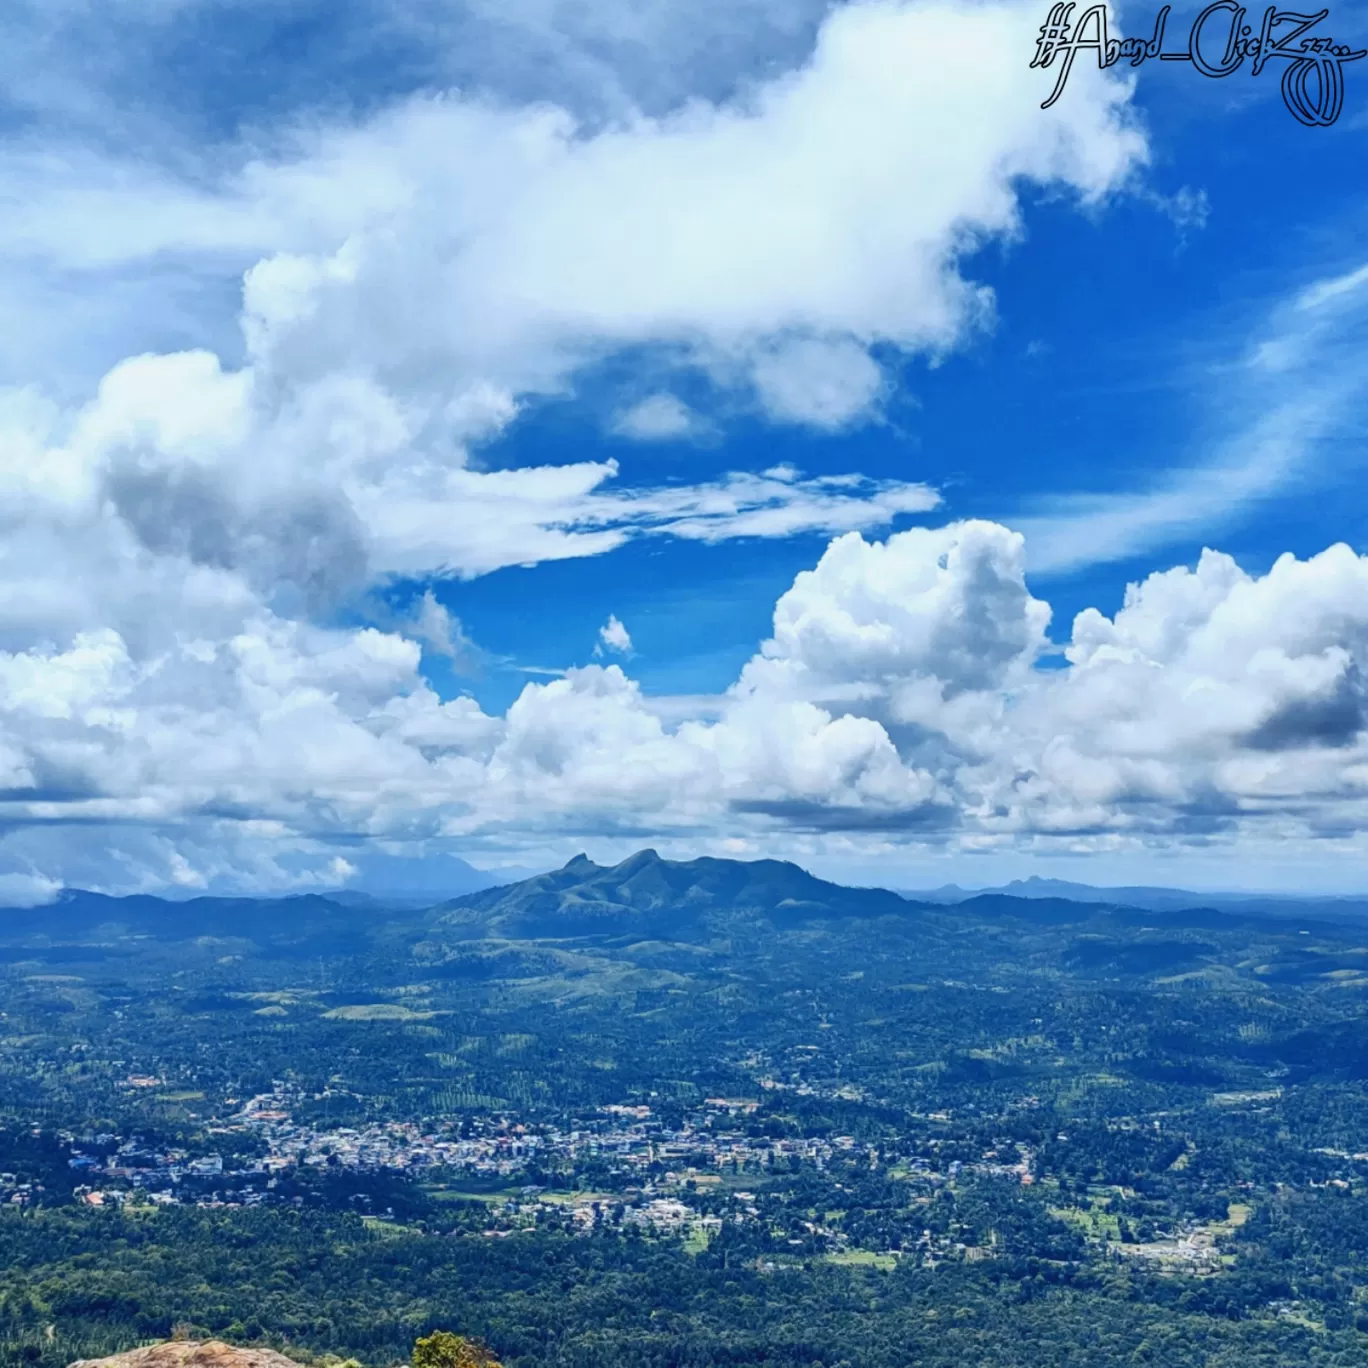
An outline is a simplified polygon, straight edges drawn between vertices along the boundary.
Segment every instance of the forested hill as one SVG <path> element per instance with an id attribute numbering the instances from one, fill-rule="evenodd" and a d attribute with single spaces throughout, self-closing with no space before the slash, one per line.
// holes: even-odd
<path id="1" fill-rule="evenodd" d="M 445 923 L 463 921 L 500 934 L 532 938 L 624 933 L 695 936 L 717 917 L 761 917 L 784 925 L 808 919 L 915 915 L 918 906 L 887 890 L 849 888 L 818 879 L 791 863 L 768 860 L 750 862 L 705 858 L 684 862 L 665 861 L 653 850 L 642 850 L 614 867 L 599 866 L 581 854 L 561 869 L 513 885 L 457 898 L 438 909 Z"/>

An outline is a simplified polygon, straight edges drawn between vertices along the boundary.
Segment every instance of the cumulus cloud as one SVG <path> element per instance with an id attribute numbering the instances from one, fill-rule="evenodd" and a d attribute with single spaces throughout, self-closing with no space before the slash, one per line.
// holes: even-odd
<path id="1" fill-rule="evenodd" d="M 490 470 L 437 462 L 415 451 L 415 426 L 393 400 L 362 384 L 315 390 L 268 423 L 261 421 L 257 374 L 225 372 L 208 353 L 130 359 L 106 377 L 95 400 L 68 416 L 33 401 L 0 406 L 0 496 L 0 524 L 10 521 L 23 536 L 13 546 L 16 576 L 25 580 L 51 554 L 25 555 L 28 544 L 61 541 L 70 571 L 42 597 L 95 594 L 127 600 L 128 577 L 197 570 L 239 584 L 252 594 L 317 612 L 387 576 L 477 575 L 508 566 L 604 553 L 635 537 L 667 535 L 702 541 L 886 526 L 899 514 L 926 512 L 939 502 L 936 492 L 917 482 L 817 478 L 782 479 L 739 473 L 696 484 L 616 488 L 617 464 L 609 461 Z M 88 567 L 98 557 L 109 564 L 98 582 Z"/>
<path id="2" fill-rule="evenodd" d="M 1152 841 L 1243 849 L 1264 841 L 1353 843 L 1368 817 L 1368 559 L 1340 545 L 1304 561 L 1287 555 L 1259 577 L 1217 552 L 1134 585 L 1112 617 L 1090 608 L 1075 618 L 1060 669 L 1039 669 L 1050 610 L 1026 588 L 1022 536 L 994 523 L 970 522 L 895 534 L 881 543 L 845 534 L 777 600 L 772 632 L 725 696 L 691 712 L 658 708 L 621 666 L 594 664 L 526 687 L 504 715 L 487 715 L 469 697 L 442 701 L 421 678 L 416 643 L 375 629 L 326 631 L 263 615 L 221 647 L 198 639 L 139 662 L 116 632 L 87 633 L 66 649 L 36 648 L 0 655 L 0 808 L 7 897 L 40 896 L 50 883 L 88 875 L 105 887 L 337 884 L 358 838 L 491 849 L 543 849 L 561 839 L 748 840 L 769 850 L 807 842 L 975 850 L 1131 850 Z M 104 861 L 62 839 L 76 821 L 106 830 Z"/>
<path id="3" fill-rule="evenodd" d="M 331 370 L 374 374 L 382 386 L 443 406 L 478 384 L 518 393 L 553 391 L 601 349 L 647 341 L 676 343 L 714 374 L 744 383 L 758 375 L 783 417 L 798 397 L 791 380 L 826 350 L 835 374 L 815 418 L 874 393 L 872 364 L 851 349 L 880 341 L 912 351 L 942 351 L 991 316 L 991 296 L 958 273 L 959 255 L 988 236 L 1018 231 L 1017 182 L 1055 183 L 1090 201 L 1115 188 L 1145 157 L 1145 142 L 1126 117 L 1127 86 L 1111 78 L 1088 82 L 1065 114 L 1038 110 L 1038 80 L 1021 62 L 1039 18 L 1027 5 L 906 4 L 869 0 L 830 13 L 805 64 L 729 100 L 587 126 L 566 108 L 443 96 L 410 99 L 353 126 L 306 128 L 262 154 L 258 145 L 178 176 L 145 160 L 15 143 L 0 166 L 13 205 L 0 226 L 0 254 L 26 272 L 78 273 L 89 291 L 177 261 L 185 271 L 236 274 L 249 265 L 246 329 L 253 360 L 296 386 Z"/>
<path id="4" fill-rule="evenodd" d="M 881 543 L 869 543 L 856 533 L 835 539 L 814 569 L 802 572 L 776 605 L 773 636 L 742 674 L 742 687 L 758 691 L 779 687 L 809 696 L 837 698 L 873 688 L 894 688 L 934 679 L 937 692 L 947 698 L 1015 685 L 1045 646 L 1050 609 L 1030 595 L 1024 583 L 1024 539 L 990 522 L 969 522 L 938 529 L 914 529 Z"/>
<path id="5" fill-rule="evenodd" d="M 301 245 L 262 262 L 248 276 L 246 328 L 258 364 L 300 385 L 323 370 L 362 370 L 413 397 L 481 380 L 517 394 L 555 391 L 578 366 L 608 348 L 666 342 L 723 383 L 750 384 L 773 416 L 829 428 L 872 406 L 883 379 L 867 348 L 878 342 L 932 355 L 952 347 L 992 317 L 991 295 L 958 274 L 958 257 L 975 240 L 1018 231 L 1017 178 L 1060 183 L 1093 200 L 1117 186 L 1144 157 L 1144 142 L 1125 122 L 1123 85 L 1096 81 L 1065 119 L 1034 109 L 1035 83 L 1018 59 L 1035 21 L 1024 9 L 868 3 L 840 8 L 827 19 L 806 67 L 755 89 L 745 103 L 703 106 L 586 135 L 563 110 L 507 110 L 450 99 L 415 100 L 368 126 L 322 136 L 304 160 L 252 168 L 213 202 L 233 235 L 258 222 Z M 931 140 L 914 134 L 932 122 L 954 134 Z M 342 200 L 334 185 L 343 176 L 362 191 Z M 341 245 L 319 250 L 320 220 Z"/>
<path id="6" fill-rule="evenodd" d="M 610 614 L 608 621 L 599 631 L 599 641 L 595 649 L 595 654 L 600 654 L 604 651 L 609 651 L 624 655 L 631 654 L 633 649 L 632 640 L 626 628 L 616 616 Z"/>

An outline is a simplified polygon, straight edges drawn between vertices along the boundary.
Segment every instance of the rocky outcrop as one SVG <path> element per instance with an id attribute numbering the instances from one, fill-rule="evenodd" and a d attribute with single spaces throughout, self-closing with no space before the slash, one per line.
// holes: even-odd
<path id="1" fill-rule="evenodd" d="M 176 1340 L 152 1345 L 105 1358 L 78 1361 L 69 1368 L 301 1368 L 295 1361 L 273 1350 L 261 1348 L 237 1348 L 221 1341 Z"/>

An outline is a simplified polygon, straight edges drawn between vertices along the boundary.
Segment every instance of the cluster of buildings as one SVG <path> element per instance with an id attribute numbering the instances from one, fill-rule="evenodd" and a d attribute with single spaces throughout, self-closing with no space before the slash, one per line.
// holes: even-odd
<path id="1" fill-rule="evenodd" d="M 813 1164 L 820 1169 L 837 1156 L 878 1161 L 878 1152 L 847 1136 L 824 1138 L 775 1138 L 748 1135 L 733 1124 L 759 1107 L 755 1101 L 712 1098 L 673 1129 L 667 1126 L 645 1105 L 613 1105 L 568 1126 L 532 1126 L 507 1118 L 475 1118 L 429 1131 L 405 1122 L 374 1123 L 360 1127 L 319 1129 L 293 1119 L 299 1099 L 283 1086 L 248 1100 L 233 1123 L 259 1134 L 269 1152 L 261 1162 L 266 1172 L 278 1172 L 287 1168 L 332 1165 L 361 1170 L 390 1169 L 413 1173 L 429 1168 L 448 1168 L 484 1178 L 508 1178 L 535 1163 L 548 1168 L 573 1167 L 598 1158 L 621 1170 L 660 1173 L 662 1169 L 709 1169 L 742 1172 L 769 1167 L 779 1160 Z"/>
<path id="2" fill-rule="evenodd" d="M 1185 1266 L 1195 1272 L 1210 1273 L 1219 1271 L 1222 1265 L 1222 1252 L 1211 1229 L 1195 1228 L 1170 1238 L 1144 1243 L 1107 1242 L 1108 1251 L 1118 1257 L 1156 1264 L 1162 1267 Z"/>
<path id="3" fill-rule="evenodd" d="M 206 1206 L 249 1206 L 282 1200 L 300 1202 L 296 1180 L 323 1170 L 357 1175 L 386 1172 L 448 1184 L 469 1178 L 485 1192 L 507 1194 L 491 1204 L 489 1236 L 504 1236 L 551 1218 L 585 1234 L 610 1226 L 709 1241 L 727 1222 L 772 1224 L 776 1213 L 754 1192 L 737 1190 L 742 1175 L 808 1166 L 821 1170 L 834 1161 L 879 1166 L 933 1188 L 973 1173 L 1031 1184 L 1034 1155 L 1015 1145 L 985 1152 L 976 1163 L 884 1154 L 851 1136 L 791 1137 L 761 1135 L 749 1120 L 760 1104 L 746 1099 L 712 1098 L 669 1124 L 647 1104 L 616 1104 L 561 1125 L 529 1123 L 505 1116 L 472 1116 L 429 1127 L 410 1122 L 377 1122 L 355 1126 L 320 1126 L 297 1117 L 324 1101 L 279 1083 L 209 1129 L 227 1155 L 154 1148 L 110 1134 L 72 1138 L 70 1164 L 80 1180 L 75 1197 L 91 1206 L 186 1202 Z M 833 1258 L 915 1258 L 922 1266 L 995 1257 L 995 1246 L 969 1246 L 951 1235 L 923 1232 L 921 1241 L 885 1254 L 846 1253 L 847 1237 L 819 1221 L 787 1224 L 788 1244 L 828 1250 Z M 1213 1230 L 1195 1227 L 1148 1243 L 1107 1242 L 1113 1256 L 1206 1273 L 1219 1271 L 1223 1258 Z M 37 1197 L 34 1185 L 0 1172 L 0 1201 L 23 1205 Z M 610 1190 L 554 1193 L 540 1184 L 572 1174 Z"/>
<path id="4" fill-rule="evenodd" d="M 760 1104 L 750 1099 L 710 1098 L 685 1116 L 667 1124 L 649 1105 L 622 1103 L 561 1124 L 532 1124 L 499 1116 L 465 1117 L 431 1127 L 399 1121 L 324 1127 L 298 1118 L 329 1098 L 306 1096 L 283 1083 L 242 1103 L 236 1113 L 209 1128 L 229 1157 L 149 1147 L 108 1134 L 72 1140 L 71 1166 L 80 1176 L 77 1198 L 91 1205 L 121 1204 L 135 1194 L 140 1201 L 246 1206 L 281 1200 L 299 1202 L 298 1185 L 284 1181 L 322 1172 L 361 1174 L 389 1172 L 413 1178 L 468 1179 L 491 1191 L 521 1183 L 522 1191 L 490 1208 L 500 1234 L 546 1217 L 548 1204 L 562 1207 L 573 1228 L 586 1232 L 608 1224 L 708 1238 L 724 1223 L 715 1203 L 699 1200 L 726 1178 L 805 1166 L 823 1170 L 834 1160 L 876 1166 L 893 1158 L 850 1136 L 792 1137 L 762 1135 L 749 1120 Z M 528 1181 L 534 1175 L 610 1175 L 613 1192 L 556 1198 Z M 905 1176 L 937 1182 L 958 1178 L 962 1166 L 909 1159 L 898 1164 Z M 731 1192 L 725 1219 L 743 1222 L 761 1218 L 753 1192 Z M 1009 1164 L 989 1154 L 974 1169 L 1030 1180 L 1030 1158 Z M 808 1234 L 825 1237 L 835 1233 L 814 1228 Z"/>
<path id="5" fill-rule="evenodd" d="M 471 1134 L 462 1135 L 457 1125 L 429 1132 L 410 1122 L 372 1123 L 362 1127 L 319 1128 L 294 1120 L 294 1109 L 301 1099 L 283 1086 L 249 1100 L 225 1129 L 245 1129 L 259 1136 L 268 1151 L 261 1161 L 262 1171 L 275 1174 L 288 1169 L 332 1166 L 365 1171 L 387 1169 L 410 1173 L 437 1167 L 448 1167 L 488 1176 L 508 1176 L 523 1169 L 545 1151 L 545 1138 L 517 1122 L 476 1123 Z"/>
<path id="6" fill-rule="evenodd" d="M 175 1148 L 158 1149 L 108 1134 L 72 1138 L 69 1166 L 82 1181 L 73 1188 L 76 1200 L 92 1206 L 122 1206 L 136 1193 L 138 1200 L 158 1204 L 172 1204 L 179 1200 L 178 1191 L 191 1181 L 202 1187 L 204 1180 L 218 1179 L 226 1173 L 222 1155 L 212 1154 L 191 1157 L 186 1150 Z M 258 1166 L 233 1176 L 248 1179 L 265 1171 Z M 257 1194 L 254 1201 L 264 1201 L 264 1194 Z"/>
<path id="7" fill-rule="evenodd" d="M 0 1203 L 20 1207 L 33 1204 L 46 1191 L 41 1183 L 20 1179 L 18 1175 L 8 1172 L 0 1172 Z"/>

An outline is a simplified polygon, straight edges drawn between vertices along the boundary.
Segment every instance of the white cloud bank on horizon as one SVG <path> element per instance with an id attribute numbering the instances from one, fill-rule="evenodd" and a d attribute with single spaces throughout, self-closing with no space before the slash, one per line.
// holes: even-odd
<path id="1" fill-rule="evenodd" d="M 1362 856 L 1368 815 L 1368 560 L 1339 545 L 1303 562 L 1286 555 L 1258 578 L 1217 552 L 1134 585 L 1114 618 L 1089 608 L 1074 620 L 1065 669 L 1039 669 L 1051 611 L 1026 588 L 1022 536 L 991 522 L 965 522 L 868 541 L 856 532 L 839 537 L 776 603 L 772 634 L 709 716 L 666 722 L 620 665 L 592 665 L 525 688 L 504 716 L 488 716 L 468 697 L 442 702 L 420 676 L 418 644 L 377 630 L 327 631 L 263 616 L 226 643 L 190 640 L 143 660 L 112 630 L 84 634 L 69 648 L 0 655 L 0 815 L 13 826 L 0 840 L 0 859 L 29 879 L 125 887 L 334 884 L 347 842 L 422 843 L 469 852 L 556 851 L 594 841 L 737 848 L 833 856 L 921 847 L 964 851 L 1121 852 L 1187 846 L 1248 857 L 1270 841 L 1294 851 L 1316 846 Z M 104 837 L 70 844 L 70 822 Z"/>

